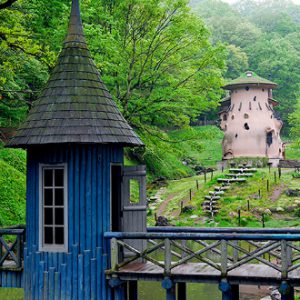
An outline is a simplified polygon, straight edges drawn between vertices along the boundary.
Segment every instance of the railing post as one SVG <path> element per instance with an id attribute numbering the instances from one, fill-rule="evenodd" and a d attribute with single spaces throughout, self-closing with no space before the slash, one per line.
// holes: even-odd
<path id="1" fill-rule="evenodd" d="M 288 275 L 288 271 L 287 273 L 288 268 L 288 264 L 287 241 L 285 240 L 281 240 L 281 277 L 283 280 L 287 279 Z"/>
<path id="2" fill-rule="evenodd" d="M 117 240 L 116 238 L 112 238 L 111 241 L 111 266 L 114 271 L 116 271 L 118 268 L 119 259 L 118 246 Z"/>
<path id="3" fill-rule="evenodd" d="M 233 251 L 233 263 L 237 263 L 238 259 L 238 249 L 234 248 Z M 234 240 L 236 241 L 233 241 L 233 244 L 236 246 L 238 246 L 238 240 Z"/>
<path id="4" fill-rule="evenodd" d="M 16 247 L 17 251 L 17 268 L 20 268 L 22 266 L 21 255 L 21 236 L 19 233 L 17 236 L 17 243 Z"/>
<path id="5" fill-rule="evenodd" d="M 170 239 L 166 238 L 164 243 L 165 249 L 165 256 L 164 260 L 165 270 L 165 276 L 169 276 L 171 271 L 171 246 Z"/>
<path id="6" fill-rule="evenodd" d="M 228 252 L 227 241 L 225 240 L 221 240 L 221 274 L 222 278 L 225 278 L 227 276 L 227 272 L 228 256 Z"/>
<path id="7" fill-rule="evenodd" d="M 221 240 L 221 277 L 222 277 L 221 281 L 219 285 L 219 289 L 221 290 L 222 294 L 222 300 L 233 300 L 232 294 L 232 290 L 230 285 L 227 280 L 227 274 L 228 254 L 228 242 L 225 240 Z"/>

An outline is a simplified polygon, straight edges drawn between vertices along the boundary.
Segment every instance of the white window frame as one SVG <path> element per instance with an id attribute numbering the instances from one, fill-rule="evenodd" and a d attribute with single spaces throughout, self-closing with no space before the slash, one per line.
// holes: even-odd
<path id="1" fill-rule="evenodd" d="M 67 163 L 61 164 L 40 164 L 39 167 L 39 251 L 48 252 L 68 252 L 68 184 L 67 167 Z M 64 176 L 64 204 L 63 202 L 64 210 L 64 244 L 61 245 L 57 244 L 45 244 L 44 241 L 44 192 L 43 194 L 44 186 L 44 169 L 60 169 L 63 168 Z"/>

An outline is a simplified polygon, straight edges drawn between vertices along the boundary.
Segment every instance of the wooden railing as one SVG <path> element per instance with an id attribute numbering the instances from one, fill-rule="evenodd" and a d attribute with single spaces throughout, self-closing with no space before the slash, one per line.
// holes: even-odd
<path id="1" fill-rule="evenodd" d="M 139 233 L 109 232 L 105 233 L 105 237 L 111 239 L 111 272 L 114 273 L 133 262 L 149 262 L 161 268 L 165 276 L 169 276 L 175 268 L 188 262 L 201 263 L 209 266 L 215 270 L 219 271 L 222 278 L 226 277 L 230 271 L 231 271 L 249 264 L 261 264 L 279 272 L 282 280 L 287 279 L 292 271 L 300 269 L 300 230 L 296 229 L 267 229 L 217 228 L 216 229 L 208 228 L 201 229 L 197 228 L 150 228 L 147 233 Z M 138 249 L 132 246 L 132 240 L 147 240 L 147 246 L 143 249 Z M 123 249 L 126 249 L 127 257 L 122 258 Z"/>
<path id="2" fill-rule="evenodd" d="M 16 270 L 21 270 L 23 267 L 23 249 L 25 238 L 25 229 L 20 226 L 16 226 L 11 228 L 0 228 L 0 270 L 9 270 L 13 271 Z"/>

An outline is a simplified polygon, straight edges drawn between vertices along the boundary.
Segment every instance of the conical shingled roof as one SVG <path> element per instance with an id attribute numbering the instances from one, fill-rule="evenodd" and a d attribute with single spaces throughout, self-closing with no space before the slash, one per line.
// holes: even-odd
<path id="1" fill-rule="evenodd" d="M 25 122 L 18 130 L 17 133 L 7 145 L 9 147 L 21 147 L 26 148 L 32 145 L 67 143 L 117 143 L 126 146 L 138 146 L 143 145 L 142 141 L 137 136 L 121 114 L 104 84 L 88 50 L 83 31 L 78 0 L 73 0 L 68 33 L 65 39 L 62 50 L 59 56 L 57 64 L 52 73 L 41 95 L 33 105 Z"/>

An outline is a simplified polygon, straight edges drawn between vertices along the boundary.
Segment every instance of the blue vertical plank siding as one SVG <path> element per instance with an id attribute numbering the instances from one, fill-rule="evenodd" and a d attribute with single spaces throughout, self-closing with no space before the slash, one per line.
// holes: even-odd
<path id="1" fill-rule="evenodd" d="M 110 169 L 112 163 L 123 163 L 123 147 L 116 145 L 69 145 L 53 145 L 33 147 L 28 149 L 27 162 L 27 182 L 26 245 L 24 249 L 24 272 L 0 272 L 0 284 L 4 287 L 24 287 L 25 291 L 24 296 L 26 300 L 41 299 L 75 299 L 84 300 L 88 299 L 109 300 L 110 296 L 105 278 L 104 270 L 108 267 L 110 250 L 108 242 L 103 237 L 103 232 L 110 230 Z M 66 253 L 43 252 L 40 248 L 39 233 L 40 228 L 39 219 L 39 198 L 40 164 L 61 164 L 65 163 L 67 167 L 68 209 L 68 248 Z"/>

